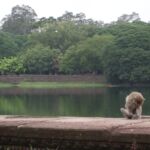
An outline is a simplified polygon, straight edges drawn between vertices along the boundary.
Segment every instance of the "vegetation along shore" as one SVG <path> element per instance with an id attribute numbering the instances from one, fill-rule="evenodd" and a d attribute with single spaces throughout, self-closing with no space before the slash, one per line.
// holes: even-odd
<path id="1" fill-rule="evenodd" d="M 51 16 L 48 18 L 37 18 L 36 12 L 29 6 L 21 6 L 17 5 L 12 10 L 11 14 L 7 15 L 3 20 L 0 31 L 0 56 L 0 75 L 19 74 L 78 74 L 82 75 L 87 74 L 99 74 L 104 75 L 109 82 L 117 84 L 132 83 L 150 83 L 150 24 L 145 22 L 141 21 L 137 13 L 119 16 L 118 20 L 108 24 L 105 24 L 101 21 L 87 19 L 84 13 L 73 14 L 72 12 L 68 12 L 57 18 Z"/>

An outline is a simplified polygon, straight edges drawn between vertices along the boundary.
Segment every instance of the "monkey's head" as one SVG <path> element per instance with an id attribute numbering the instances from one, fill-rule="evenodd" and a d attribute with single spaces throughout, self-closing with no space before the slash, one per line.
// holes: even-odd
<path id="1" fill-rule="evenodd" d="M 144 99 L 136 99 L 136 102 L 138 106 L 139 106 L 143 105 Z"/>
<path id="2" fill-rule="evenodd" d="M 135 100 L 136 105 L 137 103 L 137 107 L 138 107 L 143 105 L 145 99 L 141 93 L 136 94 L 138 93 L 136 93 Z"/>

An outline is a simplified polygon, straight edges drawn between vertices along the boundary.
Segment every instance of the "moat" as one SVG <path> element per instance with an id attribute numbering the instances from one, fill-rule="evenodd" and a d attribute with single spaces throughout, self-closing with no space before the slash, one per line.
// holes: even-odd
<path id="1" fill-rule="evenodd" d="M 124 104 L 124 100 L 127 94 L 128 94 L 132 91 L 138 91 L 142 92 L 146 100 L 143 107 L 143 115 L 150 115 L 150 99 L 149 101 L 150 93 L 150 87 L 142 87 L 138 88 L 134 87 L 110 87 L 108 88 L 84 88 L 76 89 L 78 88 L 60 89 L 31 89 L 9 88 L 5 88 L 7 89 L 1 88 L 0 91 L 0 115 L 13 115 L 36 116 L 64 116 L 87 117 L 121 117 L 120 109 Z"/>

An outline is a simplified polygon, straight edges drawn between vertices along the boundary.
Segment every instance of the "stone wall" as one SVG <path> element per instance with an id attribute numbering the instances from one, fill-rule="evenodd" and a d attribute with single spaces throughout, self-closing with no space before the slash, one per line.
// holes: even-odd
<path id="1" fill-rule="evenodd" d="M 121 118 L 105 118 L 95 117 L 97 118 L 91 117 L 58 117 L 46 118 L 42 117 L 42 118 L 37 117 L 35 118 L 31 117 L 11 116 L 0 116 L 0 150 L 150 150 L 150 122 L 149 115 L 147 119 L 129 120 Z"/>
<path id="2" fill-rule="evenodd" d="M 101 75 L 0 75 L 0 82 L 4 82 L 17 83 L 23 81 L 27 81 L 34 82 L 38 81 L 39 82 L 92 82 L 101 83 L 105 83 L 106 81 L 105 77 Z"/>

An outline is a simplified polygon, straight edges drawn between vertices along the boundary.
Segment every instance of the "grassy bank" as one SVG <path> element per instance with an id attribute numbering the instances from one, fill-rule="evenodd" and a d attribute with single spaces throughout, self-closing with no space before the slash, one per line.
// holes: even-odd
<path id="1" fill-rule="evenodd" d="M 17 84 L 4 83 L 0 83 L 0 88 L 9 88 L 13 87 L 28 88 L 52 88 L 50 89 L 59 88 L 93 88 L 104 87 L 108 86 L 106 84 L 96 83 L 89 83 L 73 82 L 21 82 Z"/>
<path id="2" fill-rule="evenodd" d="M 1 83 L 0 81 L 0 88 L 9 88 L 15 85 L 12 84 L 10 83 Z"/>

